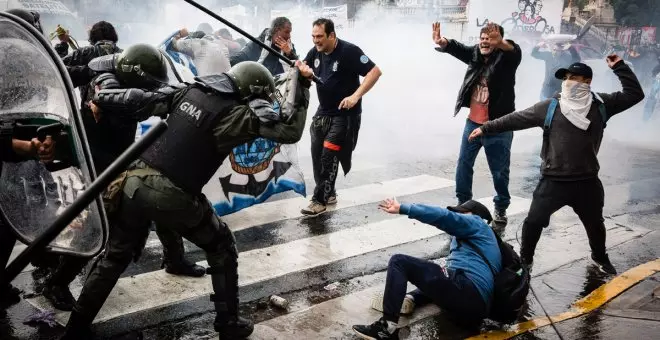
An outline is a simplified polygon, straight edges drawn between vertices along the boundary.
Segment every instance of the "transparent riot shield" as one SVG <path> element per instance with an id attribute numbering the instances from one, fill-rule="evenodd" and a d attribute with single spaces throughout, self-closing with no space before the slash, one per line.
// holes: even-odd
<path id="1" fill-rule="evenodd" d="M 95 176 L 87 143 L 71 82 L 62 63 L 48 42 L 26 23 L 10 15 L 0 12 L 0 123 L 14 125 L 13 139 L 30 141 L 34 138 L 44 141 L 48 135 L 54 142 L 54 161 L 43 162 L 33 154 L 15 154 L 2 160 L 0 179 L 0 210 L 2 221 L 0 228 L 10 227 L 21 242 L 29 244 L 49 227 L 67 206 L 71 205 L 76 198 L 90 186 Z M 100 253 L 107 237 L 107 223 L 101 199 L 97 198 L 49 245 L 50 251 L 90 257 Z"/>

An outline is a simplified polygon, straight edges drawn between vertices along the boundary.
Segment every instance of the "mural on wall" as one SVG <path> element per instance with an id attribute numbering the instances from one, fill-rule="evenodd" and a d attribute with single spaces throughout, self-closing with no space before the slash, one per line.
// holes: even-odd
<path id="1" fill-rule="evenodd" d="M 478 0 L 469 2 L 470 32 L 467 42 L 476 43 L 479 41 L 479 32 L 482 27 L 491 22 L 499 23 L 504 29 L 506 35 L 510 35 L 514 37 L 524 37 L 537 38 L 544 34 L 549 34 L 558 33 L 561 20 L 562 0 L 508 0 L 498 1 L 497 6 L 493 6 L 493 3 L 486 0 Z"/>

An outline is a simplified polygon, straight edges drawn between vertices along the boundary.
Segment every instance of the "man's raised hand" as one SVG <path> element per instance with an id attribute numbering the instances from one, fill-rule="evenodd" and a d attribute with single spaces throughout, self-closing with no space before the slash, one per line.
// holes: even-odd
<path id="1" fill-rule="evenodd" d="M 439 22 L 436 22 L 432 24 L 432 29 L 433 33 L 432 36 L 434 43 L 444 48 L 447 44 L 447 40 L 441 35 L 441 27 Z"/>

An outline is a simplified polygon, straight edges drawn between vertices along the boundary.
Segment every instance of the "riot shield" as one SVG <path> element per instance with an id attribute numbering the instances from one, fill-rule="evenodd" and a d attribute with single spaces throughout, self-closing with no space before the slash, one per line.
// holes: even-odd
<path id="1" fill-rule="evenodd" d="M 46 164 L 33 155 L 25 155 L 3 159 L 0 177 L 0 211 L 4 227 L 11 228 L 21 242 L 29 244 L 45 231 L 66 208 L 85 190 L 90 187 L 95 175 L 80 114 L 77 108 L 71 81 L 62 63 L 48 42 L 35 29 L 16 17 L 0 11 L 0 94 L 0 123 L 14 125 L 14 139 L 30 141 L 35 137 L 42 141 L 49 135 L 55 142 L 55 160 Z M 49 251 L 87 257 L 95 256 L 101 251 L 107 237 L 107 222 L 100 197 L 91 204 L 50 243 Z"/>

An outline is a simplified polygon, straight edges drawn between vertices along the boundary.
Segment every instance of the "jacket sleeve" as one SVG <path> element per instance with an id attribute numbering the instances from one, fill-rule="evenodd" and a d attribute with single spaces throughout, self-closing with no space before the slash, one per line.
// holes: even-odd
<path id="1" fill-rule="evenodd" d="M 640 102 L 644 99 L 644 92 L 635 74 L 624 61 L 619 61 L 612 69 L 619 79 L 622 85 L 622 91 L 607 94 L 603 93 L 598 93 L 603 100 L 608 117 L 611 117 L 628 109 Z"/>
<path id="2" fill-rule="evenodd" d="M 453 56 L 463 62 L 467 64 L 472 60 L 474 52 L 476 46 L 467 46 L 453 39 L 449 39 L 447 44 L 444 48 L 440 47 L 436 47 L 435 50 L 440 52 L 447 53 Z"/>
<path id="3" fill-rule="evenodd" d="M 94 54 L 94 46 L 86 46 L 79 49 L 73 51 L 73 52 L 62 59 L 63 63 L 67 66 L 83 66 L 87 64 L 91 59 Z"/>
<path id="4" fill-rule="evenodd" d="M 130 119 L 141 121 L 145 120 L 152 116 L 167 117 L 177 99 L 185 92 L 186 88 L 175 88 L 168 86 L 155 91 L 150 92 L 135 88 L 123 89 L 108 89 L 102 90 L 95 94 L 93 101 L 102 111 L 112 112 L 112 114 L 123 115 Z"/>
<path id="5" fill-rule="evenodd" d="M 63 58 L 67 56 L 69 48 L 69 46 L 67 42 L 61 42 L 57 44 L 56 44 L 54 48 L 58 54 L 60 58 Z"/>
<path id="6" fill-rule="evenodd" d="M 503 55 L 502 62 L 507 65 L 511 68 L 516 68 L 520 65 L 522 58 L 522 51 L 519 45 L 512 40 L 506 39 L 514 48 L 510 51 L 503 51 Z M 515 69 L 510 71 L 515 72 Z"/>
<path id="7" fill-rule="evenodd" d="M 293 112 L 282 112 L 283 117 L 284 116 L 289 118 L 280 122 L 268 123 L 260 122 L 258 132 L 259 136 L 284 144 L 292 144 L 297 142 L 301 139 L 304 129 L 310 97 L 309 88 L 312 84 L 306 79 L 299 75 L 298 77 L 293 107 L 282 106 L 282 111 L 289 110 Z"/>
<path id="8" fill-rule="evenodd" d="M 495 134 L 510 131 L 514 131 L 526 129 L 534 127 L 543 127 L 550 100 L 546 100 L 535 104 L 535 105 L 524 110 L 512 113 L 491 121 L 486 122 L 481 128 L 485 134 Z"/>
<path id="9" fill-rule="evenodd" d="M 78 87 L 83 86 L 90 83 L 97 73 L 95 72 L 85 65 L 86 66 L 65 66 L 71 79 L 74 87 Z"/>
<path id="10" fill-rule="evenodd" d="M 541 53 L 540 48 L 539 46 L 535 46 L 532 50 L 531 55 L 533 58 L 546 61 L 553 57 L 551 53 L 546 51 L 542 52 Z"/>
<path id="11" fill-rule="evenodd" d="M 253 42 L 251 41 L 243 47 L 240 51 L 230 56 L 230 65 L 233 66 L 238 63 L 245 61 L 257 61 L 261 52 L 261 47 Z"/>
<path id="12" fill-rule="evenodd" d="M 198 43 L 197 39 L 191 39 L 179 40 L 173 39 L 172 44 L 173 48 L 177 51 L 185 54 L 191 57 L 195 57 L 196 44 L 198 44 Z"/>
<path id="13" fill-rule="evenodd" d="M 457 213 L 448 210 L 444 208 L 420 204 L 402 204 L 400 208 L 400 214 L 405 215 L 412 219 L 415 219 L 423 223 L 431 225 L 449 234 L 458 238 L 467 238 L 478 233 L 483 223 L 480 224 L 474 216 Z"/>

